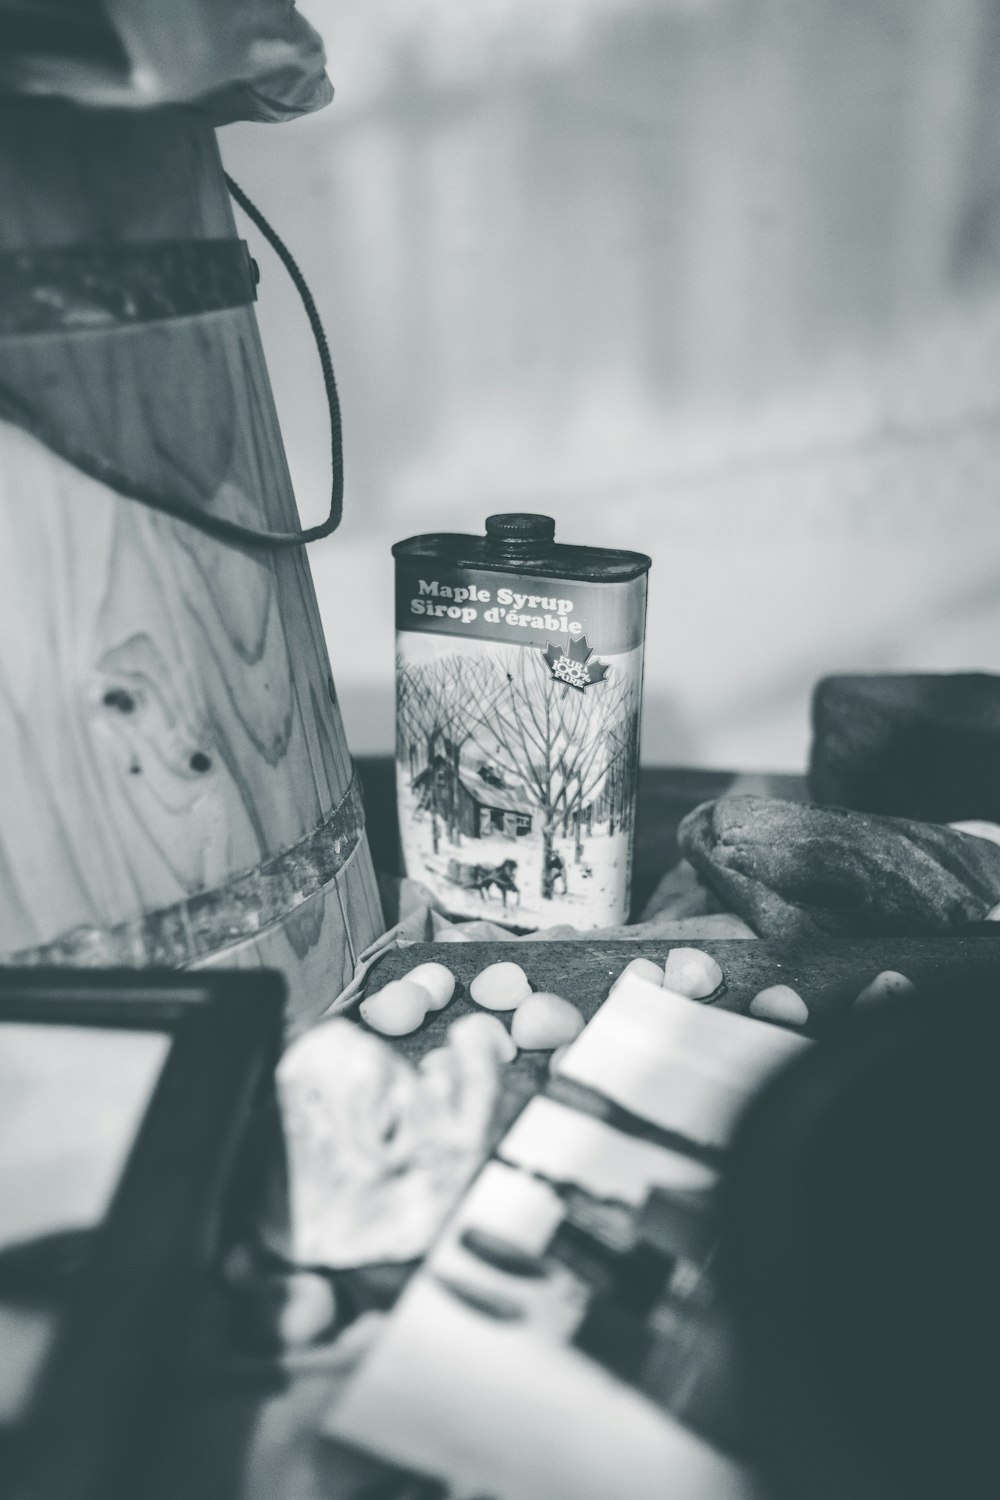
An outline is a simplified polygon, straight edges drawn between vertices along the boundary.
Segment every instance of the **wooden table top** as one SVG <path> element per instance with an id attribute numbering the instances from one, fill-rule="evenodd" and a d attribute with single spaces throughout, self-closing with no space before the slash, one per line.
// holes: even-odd
<path id="1" fill-rule="evenodd" d="M 253 1379 L 182 1382 L 168 1410 L 142 1494 L 144 1500 L 267 1500 L 283 1491 L 299 1500 L 353 1500 L 375 1482 L 386 1483 L 385 1466 L 316 1441 L 315 1429 L 329 1401 L 337 1355 L 331 1350 L 306 1351 Z M 634 910 L 642 907 L 660 876 L 677 861 L 677 824 L 696 805 L 732 790 L 802 797 L 803 778 L 748 776 L 722 771 L 647 766 L 640 771 L 634 864 Z M 389 756 L 360 758 L 357 765 L 365 796 L 369 837 L 376 869 L 392 872 L 399 869 L 394 760 Z M 402 1283 L 397 1268 L 389 1268 L 384 1297 L 373 1295 L 371 1305 L 388 1305 Z"/>

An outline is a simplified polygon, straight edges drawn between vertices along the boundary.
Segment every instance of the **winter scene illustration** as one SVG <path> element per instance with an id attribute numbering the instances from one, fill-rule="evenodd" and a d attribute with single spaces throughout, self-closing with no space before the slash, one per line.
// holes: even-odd
<path id="1" fill-rule="evenodd" d="M 543 649 L 473 641 L 448 641 L 407 633 L 397 660 L 397 781 L 406 872 L 430 887 L 447 910 L 528 929 L 564 923 L 590 928 L 622 920 L 627 902 L 638 742 L 640 650 L 601 660 L 584 637 Z"/>

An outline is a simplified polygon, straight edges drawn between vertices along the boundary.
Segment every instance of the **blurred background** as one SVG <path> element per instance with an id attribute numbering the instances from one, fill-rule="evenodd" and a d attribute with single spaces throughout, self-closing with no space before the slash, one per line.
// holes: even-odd
<path id="1" fill-rule="evenodd" d="M 301 9 L 323 34 L 337 99 L 325 112 L 281 127 L 236 125 L 219 132 L 225 164 L 285 237 L 308 277 L 329 332 L 345 416 L 346 518 L 339 533 L 310 554 L 349 738 L 355 753 L 391 750 L 393 737 L 392 541 L 433 529 L 478 531 L 490 511 L 533 508 L 554 515 L 561 540 L 640 549 L 652 555 L 643 754 L 646 762 L 793 770 L 805 765 L 810 687 L 828 671 L 1000 669 L 1000 12 L 994 0 L 364 0 L 302 0 Z M 254 229 L 241 223 L 262 269 L 259 316 L 300 507 L 310 522 L 324 514 L 329 490 L 328 422 L 318 364 L 296 295 Z"/>

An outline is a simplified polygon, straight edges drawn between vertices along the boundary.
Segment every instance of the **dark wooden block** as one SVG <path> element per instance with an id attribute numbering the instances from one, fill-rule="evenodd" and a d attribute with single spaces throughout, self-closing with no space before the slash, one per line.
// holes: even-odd
<path id="1" fill-rule="evenodd" d="M 1000 676 L 978 673 L 948 675 L 837 676 L 820 680 L 813 695 L 813 739 L 809 775 L 810 796 L 817 802 L 936 822 L 970 819 L 1000 820 Z"/>
<path id="2" fill-rule="evenodd" d="M 1000 846 L 991 840 L 931 822 L 884 816 L 833 806 L 788 802 L 780 799 L 730 795 L 693 811 L 679 829 L 680 848 L 707 886 L 763 938 L 808 941 L 824 937 L 923 935 L 953 931 L 984 921 L 1000 900 Z"/>

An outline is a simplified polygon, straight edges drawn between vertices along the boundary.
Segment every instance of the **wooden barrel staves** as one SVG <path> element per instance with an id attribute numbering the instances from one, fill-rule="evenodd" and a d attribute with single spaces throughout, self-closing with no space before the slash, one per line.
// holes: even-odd
<path id="1" fill-rule="evenodd" d="M 299 524 L 253 310 L 253 266 L 237 234 L 212 127 L 192 111 L 103 112 L 49 102 L 12 101 L 0 107 L 0 646 L 0 957 L 4 964 L 278 967 L 289 981 L 289 1024 L 294 1031 L 322 1012 L 349 979 L 357 955 L 379 934 L 381 918 L 358 787 L 346 746 L 305 550 L 229 546 L 109 489 L 71 459 L 85 452 L 146 486 L 255 528 L 297 531 Z"/>

